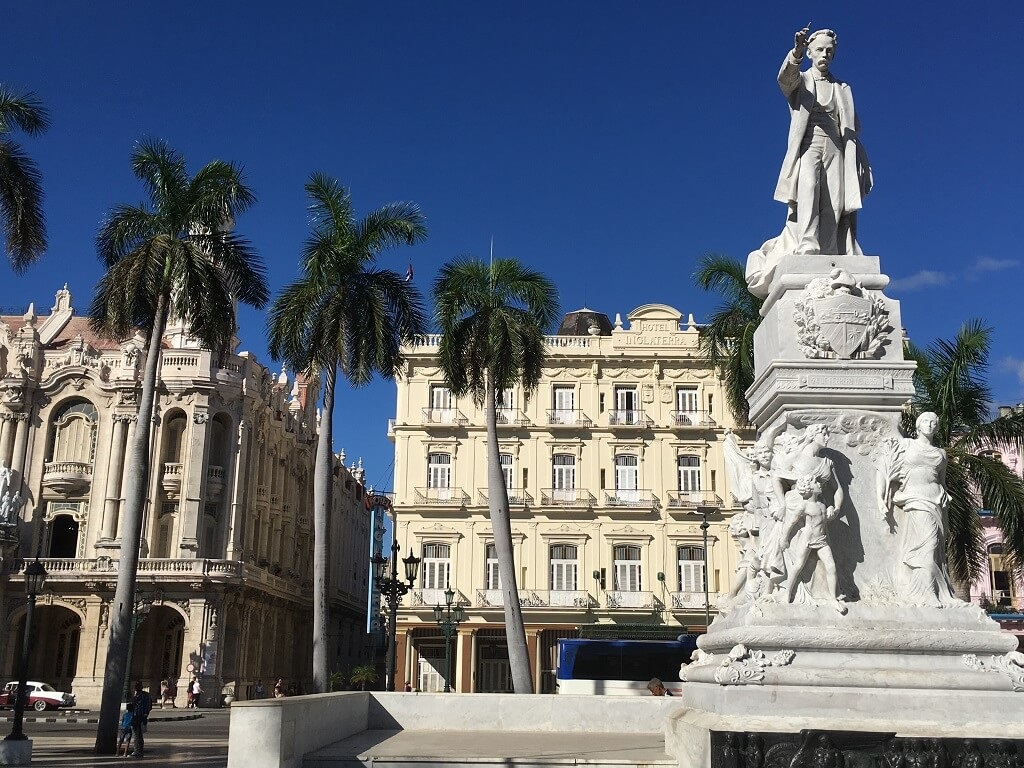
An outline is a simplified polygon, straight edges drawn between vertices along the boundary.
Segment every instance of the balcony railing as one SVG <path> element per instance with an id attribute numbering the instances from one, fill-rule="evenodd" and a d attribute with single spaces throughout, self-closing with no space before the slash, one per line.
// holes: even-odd
<path id="1" fill-rule="evenodd" d="M 182 463 L 170 462 L 163 463 L 163 471 L 161 479 L 161 485 L 165 493 L 169 499 L 176 499 L 180 496 L 182 481 L 183 467 Z"/>
<path id="2" fill-rule="evenodd" d="M 496 414 L 496 423 L 498 427 L 522 426 L 526 426 L 531 423 L 523 411 L 513 408 L 498 408 Z"/>
<path id="3" fill-rule="evenodd" d="M 553 409 L 547 411 L 548 426 L 561 427 L 592 427 L 592 422 L 582 410 L 574 409 Z"/>
<path id="4" fill-rule="evenodd" d="M 722 499 L 713 492 L 705 491 L 667 491 L 667 505 L 669 509 L 681 510 L 720 509 L 723 505 Z"/>
<path id="5" fill-rule="evenodd" d="M 674 592 L 670 593 L 671 606 L 673 610 L 704 610 L 705 606 L 705 594 L 703 591 L 697 592 L 688 591 L 686 592 Z M 713 609 L 716 604 L 718 597 L 718 592 L 708 592 L 708 601 Z"/>
<path id="6" fill-rule="evenodd" d="M 445 590 L 441 588 L 419 588 L 410 591 L 408 605 L 416 607 L 433 607 L 437 605 L 445 606 L 446 602 Z M 471 605 L 466 596 L 457 590 L 455 590 L 456 594 L 453 603 L 464 606 Z"/>
<path id="7" fill-rule="evenodd" d="M 697 428 L 704 427 L 715 426 L 714 420 L 710 418 L 706 411 L 678 410 L 673 410 L 671 414 L 673 426 L 683 428 L 692 427 Z"/>
<path id="8" fill-rule="evenodd" d="M 424 408 L 422 411 L 424 425 L 437 425 L 462 426 L 468 424 L 468 418 L 456 408 Z"/>
<path id="9" fill-rule="evenodd" d="M 209 464 L 207 474 L 207 481 L 206 488 L 207 498 L 212 501 L 219 500 L 223 488 L 225 475 L 223 467 Z"/>
<path id="10" fill-rule="evenodd" d="M 533 591 L 533 594 L 541 600 L 543 605 L 553 608 L 569 608 L 586 609 L 598 606 L 597 602 L 587 591 L 575 590 L 552 590 L 548 591 Z"/>
<path id="11" fill-rule="evenodd" d="M 659 502 L 650 489 L 615 489 L 603 491 L 604 505 L 610 507 L 620 507 L 642 509 L 653 509 L 658 507 Z"/>
<path id="12" fill-rule="evenodd" d="M 621 427 L 649 428 L 653 426 L 653 421 L 641 410 L 619 410 L 617 409 L 608 411 L 608 422 L 610 426 Z"/>
<path id="13" fill-rule="evenodd" d="M 86 490 L 91 484 L 93 468 L 91 463 L 71 461 L 61 461 L 57 462 L 44 462 L 43 487 L 64 495 L 77 494 Z"/>
<path id="14" fill-rule="evenodd" d="M 504 607 L 504 591 L 500 589 L 484 589 L 476 591 L 476 606 L 485 608 L 490 607 Z M 519 597 L 521 606 L 527 608 L 544 607 L 547 605 L 539 593 L 532 590 L 519 590 Z"/>
<path id="15" fill-rule="evenodd" d="M 605 604 L 608 609 L 658 609 L 662 607 L 660 602 L 652 592 L 637 591 L 605 590 Z"/>
<path id="16" fill-rule="evenodd" d="M 534 500 L 532 496 L 524 490 L 520 488 L 507 488 L 508 499 L 510 507 L 518 507 L 529 506 L 533 504 Z M 477 489 L 481 505 L 487 505 L 489 498 L 487 488 Z"/>
<path id="17" fill-rule="evenodd" d="M 437 488 L 433 487 L 416 487 L 415 491 L 417 499 L 417 503 L 438 506 L 466 506 L 470 500 L 469 495 L 460 488 L 450 487 Z"/>
<path id="18" fill-rule="evenodd" d="M 595 497 L 585 489 L 541 489 L 541 503 L 545 506 L 551 506 L 575 508 L 588 508 L 593 506 L 596 501 Z"/>

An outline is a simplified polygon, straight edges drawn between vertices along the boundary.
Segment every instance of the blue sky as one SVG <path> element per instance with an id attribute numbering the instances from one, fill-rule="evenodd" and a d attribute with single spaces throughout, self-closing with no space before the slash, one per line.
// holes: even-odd
<path id="1" fill-rule="evenodd" d="M 710 250 L 741 258 L 781 230 L 785 208 L 771 199 L 789 127 L 786 105 L 775 84 L 776 71 L 800 26 L 832 27 L 840 34 L 834 73 L 852 85 L 876 182 L 859 221 L 861 244 L 893 279 L 907 331 L 919 343 L 952 336 L 966 318 L 979 317 L 995 328 L 991 381 L 998 404 L 1024 400 L 1024 350 L 1019 340 L 1023 153 L 1020 43 L 1024 6 L 1011 2 L 931 2 L 924 16 L 908 3 L 804 4 L 642 2 L 250 2 L 34 2 L 5 7 L 0 82 L 36 92 L 51 109 L 53 128 L 40 139 L 21 139 L 44 173 L 50 249 L 41 262 L 20 278 L 0 262 L 0 306 L 48 306 L 65 280 L 83 313 L 100 273 L 93 242 L 100 221 L 110 206 L 143 199 L 127 161 L 137 139 L 163 138 L 186 156 L 193 171 L 213 158 L 240 163 L 260 202 L 236 223 L 265 259 L 274 292 L 297 276 L 297 255 L 309 226 L 303 184 L 312 171 L 324 171 L 350 187 L 359 212 L 396 200 L 415 200 L 427 215 L 431 234 L 424 245 L 384 253 L 380 264 L 404 273 L 410 259 L 425 294 L 440 264 L 462 253 L 485 257 L 493 236 L 496 256 L 514 256 L 546 272 L 559 286 L 563 311 L 587 305 L 613 316 L 650 302 L 667 303 L 701 320 L 716 303 L 691 285 L 696 259 Z M 341 390 L 335 439 L 351 460 L 364 456 L 369 483 L 390 488 L 392 449 L 384 433 L 394 410 L 394 384 L 378 381 L 361 391 Z M 242 344 L 267 364 L 263 313 L 247 310 L 240 314 Z"/>

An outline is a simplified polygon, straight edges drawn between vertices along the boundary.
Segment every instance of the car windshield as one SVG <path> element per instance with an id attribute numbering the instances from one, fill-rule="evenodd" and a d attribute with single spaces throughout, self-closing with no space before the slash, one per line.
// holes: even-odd
<path id="1" fill-rule="evenodd" d="M 41 690 L 49 692 L 56 692 L 56 688 L 55 690 L 51 685 L 47 684 L 41 684 L 39 687 Z"/>

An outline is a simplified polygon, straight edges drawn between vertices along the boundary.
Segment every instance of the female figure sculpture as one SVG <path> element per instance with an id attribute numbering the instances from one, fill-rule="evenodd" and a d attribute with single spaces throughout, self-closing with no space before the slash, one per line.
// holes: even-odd
<path id="1" fill-rule="evenodd" d="M 892 515 L 899 540 L 898 549 L 897 587 L 910 602 L 917 605 L 942 606 L 955 602 L 946 567 L 945 543 L 949 497 L 945 487 L 946 455 L 944 450 L 934 445 L 934 437 L 939 422 L 936 413 L 924 412 L 916 420 L 917 435 L 914 439 L 892 438 L 882 444 L 883 455 L 878 477 L 879 503 L 885 515 Z"/>

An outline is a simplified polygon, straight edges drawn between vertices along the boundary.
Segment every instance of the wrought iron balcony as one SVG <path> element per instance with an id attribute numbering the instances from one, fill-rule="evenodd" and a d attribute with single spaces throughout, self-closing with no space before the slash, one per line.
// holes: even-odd
<path id="1" fill-rule="evenodd" d="M 423 419 L 422 424 L 427 425 L 465 426 L 468 423 L 469 419 L 456 408 L 422 408 Z"/>
<path id="2" fill-rule="evenodd" d="M 649 428 L 653 426 L 653 421 L 641 410 L 634 409 L 628 410 L 619 410 L 617 409 L 608 411 L 608 422 L 610 426 L 617 427 Z"/>
<path id="3" fill-rule="evenodd" d="M 539 591 L 535 590 L 531 593 L 540 600 L 544 606 L 552 608 L 563 608 L 588 609 L 597 606 L 597 601 L 585 590 L 561 590 Z"/>
<path id="4" fill-rule="evenodd" d="M 503 427 L 527 426 L 531 423 L 524 412 L 515 408 L 498 408 L 496 414 L 496 426 Z"/>
<path id="5" fill-rule="evenodd" d="M 716 422 L 710 417 L 706 411 L 682 410 L 673 410 L 671 414 L 673 426 L 683 428 L 703 428 L 716 426 Z"/>
<path id="6" fill-rule="evenodd" d="M 507 488 L 508 499 L 510 507 L 520 507 L 532 505 L 534 501 L 533 497 L 522 488 Z M 487 505 L 489 498 L 487 488 L 477 489 L 481 505 Z"/>
<path id="7" fill-rule="evenodd" d="M 91 484 L 93 470 L 92 463 L 72 461 L 59 461 L 57 462 L 45 462 L 42 482 L 44 487 L 64 495 L 80 494 L 88 489 Z"/>
<path id="8" fill-rule="evenodd" d="M 437 605 L 445 606 L 446 602 L 445 591 L 443 588 L 418 588 L 410 591 L 408 605 L 415 607 L 433 607 Z M 459 591 L 455 590 L 456 595 L 453 601 L 453 605 L 468 606 L 470 603 L 466 596 Z"/>
<path id="9" fill-rule="evenodd" d="M 582 410 L 574 409 L 552 409 L 547 411 L 547 415 L 548 425 L 554 427 L 572 427 L 576 428 L 592 426 L 592 422 Z"/>
<path id="10" fill-rule="evenodd" d="M 693 511 L 703 509 L 720 509 L 723 505 L 722 499 L 713 492 L 705 491 L 667 491 L 667 506 L 671 510 Z"/>
<path id="11" fill-rule="evenodd" d="M 460 488 L 450 487 L 416 487 L 415 491 L 417 499 L 417 503 L 436 506 L 451 506 L 460 507 L 469 504 L 470 498 L 468 494 Z"/>
<path id="12" fill-rule="evenodd" d="M 656 509 L 659 505 L 658 500 L 650 489 L 614 489 L 604 491 L 604 505 L 610 507 L 620 507 L 642 509 Z"/>
<path id="13" fill-rule="evenodd" d="M 674 592 L 670 593 L 671 606 L 673 610 L 704 610 L 705 606 L 705 593 L 702 591 L 699 592 L 688 591 L 684 592 Z M 718 599 L 718 592 L 708 592 L 708 601 L 713 609 Z"/>
<path id="14" fill-rule="evenodd" d="M 654 610 L 663 608 L 661 603 L 652 592 L 644 591 L 605 590 L 605 607 L 612 609 L 647 609 Z"/>
<path id="15" fill-rule="evenodd" d="M 597 500 L 589 491 L 577 488 L 573 489 L 558 488 L 560 489 L 541 489 L 541 505 L 573 508 L 591 508 Z"/>
<path id="16" fill-rule="evenodd" d="M 485 589 L 476 591 L 476 606 L 484 608 L 492 607 L 498 608 L 504 607 L 504 591 L 500 589 Z M 519 590 L 520 605 L 525 608 L 545 607 L 546 604 L 539 594 L 532 590 Z"/>

